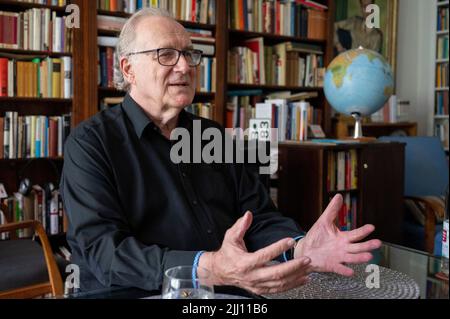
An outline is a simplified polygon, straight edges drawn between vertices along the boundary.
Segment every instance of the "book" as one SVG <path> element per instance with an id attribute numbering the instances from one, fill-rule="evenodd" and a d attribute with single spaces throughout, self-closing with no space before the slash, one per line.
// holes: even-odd
<path id="1" fill-rule="evenodd" d="M 262 85 L 266 84 L 265 73 L 265 69 L 264 48 L 264 38 L 260 37 L 252 39 L 251 39 L 244 41 L 245 46 L 251 50 L 256 53 L 257 59 L 256 63 L 257 67 L 256 69 L 257 71 L 256 80 L 257 78 L 256 84 L 260 84 Z"/>

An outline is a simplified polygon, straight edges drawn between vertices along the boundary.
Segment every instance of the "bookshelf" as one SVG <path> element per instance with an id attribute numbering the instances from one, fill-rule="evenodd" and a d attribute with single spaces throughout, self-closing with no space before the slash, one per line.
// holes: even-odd
<path id="1" fill-rule="evenodd" d="M 1 28 L 9 31 L 2 34 L 0 48 L 0 59 L 9 64 L 7 70 L 3 69 L 3 76 L 10 75 L 2 84 L 3 91 L 0 97 L 1 150 L 0 155 L 0 181 L 4 186 L 10 198 L 17 192 L 21 180 L 28 177 L 32 184 L 43 186 L 51 182 L 57 188 L 63 164 L 62 145 L 63 120 L 67 128 L 72 127 L 95 113 L 85 104 L 89 99 L 88 90 L 71 84 L 88 82 L 86 57 L 82 54 L 89 51 L 85 41 L 88 31 L 83 29 L 68 29 L 64 27 L 65 6 L 64 1 L 59 1 L 60 5 L 47 5 L 38 3 L 0 0 Z M 18 122 L 8 127 L 14 129 L 13 142 L 16 146 L 16 152 L 5 157 L 5 133 L 4 128 L 5 118 L 11 114 L 16 114 Z M 32 123 L 41 117 L 41 134 L 47 134 L 41 142 L 47 141 L 43 152 L 33 154 L 31 144 L 37 145 L 37 134 L 37 127 L 32 134 Z M 59 81 L 54 75 L 58 68 L 44 67 L 43 61 L 51 60 L 53 65 L 64 59 L 68 68 L 59 67 Z M 19 69 L 17 65 L 19 61 L 28 62 L 36 58 L 36 69 Z M 89 1 L 83 0 L 73 0 L 69 2 L 79 5 L 81 13 Z M 51 230 L 48 222 L 46 229 L 50 236 L 55 236 L 55 229 Z M 18 88 L 25 85 L 32 90 L 24 92 Z M 50 74 L 45 85 L 44 72 Z M 60 147 L 55 155 L 52 145 Z M 21 74 L 23 83 L 19 83 L 18 79 Z M 22 153 L 18 152 L 22 142 Z M 65 130 L 64 136 L 70 131 Z M 34 13 L 33 20 L 29 18 Z M 34 20 L 35 24 L 29 22 Z"/>
<path id="2" fill-rule="evenodd" d="M 448 154 L 449 148 L 449 123 L 448 102 L 449 86 L 448 82 L 449 48 L 449 1 L 438 1 L 435 8 L 436 16 L 436 31 L 435 35 L 436 39 L 435 61 L 434 65 L 435 71 L 435 79 L 433 82 L 434 99 L 433 122 L 434 135 L 440 137 L 444 148 Z"/>
<path id="3" fill-rule="evenodd" d="M 342 194 L 347 208 L 340 212 L 337 221 L 337 225 L 346 229 L 352 229 L 370 223 L 377 227 L 373 237 L 393 243 L 400 243 L 400 232 L 403 215 L 404 143 L 380 143 L 336 144 L 300 143 L 290 142 L 280 144 L 279 149 L 278 194 L 278 207 L 285 215 L 294 218 L 306 231 L 314 224 L 328 205 L 330 198 L 338 193 Z"/>
<path id="4" fill-rule="evenodd" d="M 331 112 L 324 95 L 322 85 L 306 84 L 300 84 L 296 76 L 289 75 L 291 65 L 297 67 L 298 63 L 289 64 L 289 59 L 280 58 L 286 65 L 285 69 L 286 73 L 278 77 L 276 81 L 271 80 L 278 71 L 273 70 L 279 62 L 275 62 L 275 66 L 270 66 L 270 56 L 279 55 L 278 50 L 279 46 L 283 52 L 283 44 L 290 43 L 318 48 L 323 53 L 318 55 L 322 60 L 323 68 L 330 63 L 333 57 L 333 36 L 335 4 L 333 1 L 316 1 L 328 8 L 324 11 L 319 11 L 327 20 L 320 29 L 323 34 L 322 38 L 311 38 L 304 32 L 306 28 L 298 23 L 297 16 L 304 13 L 297 4 L 276 2 L 272 4 L 257 1 L 242 3 L 238 0 L 228 1 L 227 42 L 227 52 L 230 52 L 231 58 L 227 57 L 228 64 L 225 76 L 228 80 L 224 92 L 234 94 L 243 94 L 247 89 L 249 92 L 250 104 L 263 102 L 275 93 L 288 91 L 294 94 L 305 92 L 317 92 L 317 97 L 310 100 L 314 110 L 322 113 L 318 117 L 320 125 L 328 136 L 332 135 L 331 128 Z M 245 47 L 255 51 L 247 42 L 258 39 L 261 43 L 258 50 L 264 50 L 265 80 L 260 76 L 252 79 L 244 72 L 240 68 L 241 61 L 246 59 Z M 225 103 L 225 110 L 221 117 L 225 119 L 222 124 L 228 127 L 235 126 L 237 116 L 228 114 L 236 111 L 230 111 L 242 107 L 247 108 L 244 112 L 244 122 L 248 122 L 247 114 L 254 115 L 255 110 L 248 109 L 246 101 L 239 98 L 236 102 L 232 95 Z M 297 54 L 297 58 L 307 58 L 307 50 Z M 286 54 L 292 53 L 297 50 L 286 47 Z M 307 12 L 311 8 L 302 6 Z M 233 117 L 233 125 L 229 124 Z M 259 97 L 255 92 L 260 91 Z M 242 120 L 238 126 L 242 126 Z M 243 5 L 243 9 L 238 6 Z M 234 65 L 238 65 L 237 69 Z"/>

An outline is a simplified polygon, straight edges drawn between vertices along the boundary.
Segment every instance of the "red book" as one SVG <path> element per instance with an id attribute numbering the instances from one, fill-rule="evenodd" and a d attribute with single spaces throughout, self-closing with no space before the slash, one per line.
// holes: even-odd
<path id="1" fill-rule="evenodd" d="M 280 6 L 280 1 L 276 1 L 275 4 L 275 13 L 274 11 L 275 19 L 275 34 L 281 34 L 281 27 Z"/>
<path id="2" fill-rule="evenodd" d="M 1 160 L 4 156 L 3 154 L 4 142 L 4 118 L 2 117 L 0 117 L 0 158 Z"/>
<path id="3" fill-rule="evenodd" d="M 57 157 L 58 152 L 57 147 L 58 149 L 58 124 L 56 119 L 54 118 L 50 118 L 49 121 L 49 157 Z"/>
<path id="4" fill-rule="evenodd" d="M 0 96 L 7 96 L 8 94 L 8 59 L 6 58 L 0 58 Z"/>

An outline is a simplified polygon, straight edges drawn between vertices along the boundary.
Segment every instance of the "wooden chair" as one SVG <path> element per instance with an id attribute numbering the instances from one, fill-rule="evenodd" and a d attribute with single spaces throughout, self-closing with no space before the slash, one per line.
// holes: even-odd
<path id="1" fill-rule="evenodd" d="M 19 222 L 0 225 L 0 233 L 6 232 L 10 232 L 10 240 L 0 241 L 0 298 L 32 298 L 48 294 L 55 296 L 59 296 L 63 294 L 63 284 L 61 276 L 47 236 L 41 223 L 33 220 Z M 35 241 L 28 239 L 18 239 L 15 235 L 16 230 L 30 228 L 39 236 L 41 245 Z"/>

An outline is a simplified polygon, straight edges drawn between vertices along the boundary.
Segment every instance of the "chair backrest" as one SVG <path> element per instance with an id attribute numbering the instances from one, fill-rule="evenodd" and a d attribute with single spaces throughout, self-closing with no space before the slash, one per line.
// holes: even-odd
<path id="1" fill-rule="evenodd" d="M 5 260 L 1 260 L 0 266 L 3 265 L 5 269 L 0 269 L 0 276 L 9 274 L 16 278 L 5 278 L 10 281 L 13 280 L 14 287 L 9 287 L 12 283 L 7 281 L 5 290 L 0 291 L 0 299 L 7 298 L 31 298 L 44 295 L 50 293 L 54 296 L 61 296 L 63 293 L 63 286 L 62 279 L 47 236 L 41 224 L 37 221 L 33 220 L 11 223 L 0 225 L 0 233 L 5 232 L 13 233 L 19 229 L 31 228 L 39 237 L 42 246 L 38 253 L 35 246 L 39 246 L 34 241 L 23 239 L 1 241 L 1 245 L 4 251 L 0 251 Z M 41 268 L 48 273 L 48 277 L 40 278 Z M 44 263 L 40 262 L 43 252 Z M 24 269 L 27 270 L 25 274 L 19 271 Z M 10 272 L 12 268 L 15 272 Z M 16 274 L 16 270 L 20 272 Z"/>
<path id="2" fill-rule="evenodd" d="M 411 137 L 387 136 L 378 138 L 381 141 L 392 141 L 406 143 L 405 154 L 405 196 L 443 196 L 449 183 L 449 165 L 440 139 L 436 137 Z"/>

